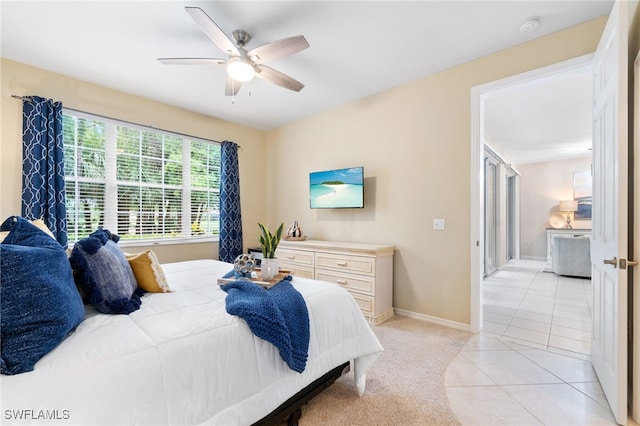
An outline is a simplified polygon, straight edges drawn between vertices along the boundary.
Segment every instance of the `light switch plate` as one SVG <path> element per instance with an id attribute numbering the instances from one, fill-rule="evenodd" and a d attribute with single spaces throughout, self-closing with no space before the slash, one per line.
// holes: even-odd
<path id="1" fill-rule="evenodd" d="M 433 221 L 433 229 L 436 230 L 445 230 L 445 219 L 439 218 L 434 218 Z"/>

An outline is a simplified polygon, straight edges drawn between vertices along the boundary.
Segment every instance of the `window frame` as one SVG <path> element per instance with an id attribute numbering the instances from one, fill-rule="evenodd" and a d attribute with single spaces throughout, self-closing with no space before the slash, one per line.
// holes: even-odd
<path id="1" fill-rule="evenodd" d="M 125 247 L 204 243 L 219 242 L 219 227 L 217 234 L 205 235 L 192 235 L 192 221 L 191 192 L 200 188 L 191 188 L 191 142 L 215 145 L 220 149 L 222 144 L 217 141 L 148 126 L 114 118 L 63 107 L 63 115 L 102 123 L 104 130 L 105 165 L 104 190 L 104 211 L 103 226 L 107 229 L 117 229 L 118 225 L 117 219 L 118 185 L 130 185 L 131 182 L 117 181 L 117 130 L 118 126 L 132 129 L 143 132 L 150 132 L 182 140 L 182 159 L 181 210 L 189 214 L 182 214 L 179 230 L 183 235 L 174 237 L 169 236 L 161 238 L 120 238 L 118 245 Z M 78 182 L 92 182 L 97 179 L 78 176 L 76 171 L 76 175 L 68 178 L 65 174 L 65 184 L 72 181 L 74 185 Z M 76 235 L 76 230 L 68 229 L 69 243 L 73 244 L 85 236 Z M 156 184 L 163 188 L 176 186 L 174 184 Z M 212 191 L 217 194 L 219 204 L 220 185 Z M 217 165 L 219 173 L 221 172 L 221 161 Z M 138 188 L 147 186 L 138 184 Z M 221 207 L 217 204 L 218 212 Z"/>

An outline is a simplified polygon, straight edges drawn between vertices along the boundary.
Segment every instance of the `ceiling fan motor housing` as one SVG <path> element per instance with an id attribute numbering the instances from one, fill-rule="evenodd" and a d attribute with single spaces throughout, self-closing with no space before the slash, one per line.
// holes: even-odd
<path id="1" fill-rule="evenodd" d="M 233 31 L 232 35 L 237 45 L 243 47 L 247 44 L 248 44 L 251 39 L 251 35 L 247 32 L 243 30 L 239 29 Z"/>

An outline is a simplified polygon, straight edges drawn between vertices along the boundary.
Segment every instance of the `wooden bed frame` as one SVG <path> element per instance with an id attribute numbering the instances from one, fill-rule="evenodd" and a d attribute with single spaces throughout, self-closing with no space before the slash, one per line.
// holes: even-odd
<path id="1" fill-rule="evenodd" d="M 340 377 L 350 371 L 350 362 L 346 362 L 328 372 L 301 390 L 282 404 L 272 412 L 254 424 L 254 426 L 270 426 L 281 425 L 286 422 L 287 426 L 297 426 L 302 414 L 302 407 L 312 399 L 334 383 Z"/>

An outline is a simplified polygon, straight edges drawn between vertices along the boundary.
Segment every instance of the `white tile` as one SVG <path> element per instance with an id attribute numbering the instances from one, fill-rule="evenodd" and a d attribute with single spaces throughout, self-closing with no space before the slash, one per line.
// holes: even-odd
<path id="1" fill-rule="evenodd" d="M 600 384 L 597 380 L 592 382 L 568 383 L 573 387 L 585 394 L 597 402 L 606 407 L 609 407 L 608 402 Z"/>
<path id="2" fill-rule="evenodd" d="M 554 317 L 551 324 L 564 327 L 577 329 L 579 330 L 591 332 L 591 320 L 582 321 L 578 320 L 559 317 Z"/>
<path id="3" fill-rule="evenodd" d="M 487 319 L 483 320 L 482 330 L 480 330 L 484 333 L 492 333 L 498 336 L 501 336 L 504 332 L 508 326 L 507 324 L 488 321 L 486 320 Z"/>
<path id="4" fill-rule="evenodd" d="M 465 354 L 469 360 L 498 385 L 543 383 L 560 383 L 559 379 L 522 355 L 517 352 L 512 350 L 506 351 L 474 351 L 466 352 Z"/>
<path id="5" fill-rule="evenodd" d="M 558 354 L 582 360 L 591 362 L 591 358 L 590 354 L 587 354 L 570 351 L 553 347 L 548 347 L 545 349 L 549 352 Z"/>
<path id="6" fill-rule="evenodd" d="M 591 347 L 590 342 L 586 342 L 553 335 L 552 334 L 549 338 L 548 346 L 574 352 L 585 354 L 591 354 Z"/>
<path id="7" fill-rule="evenodd" d="M 491 337 L 481 333 L 473 336 L 469 339 L 465 345 L 462 350 L 465 351 L 492 350 L 506 350 L 510 349 L 507 345 L 497 338 Z"/>
<path id="8" fill-rule="evenodd" d="M 504 315 L 512 316 L 517 310 L 514 306 L 501 306 L 496 304 L 490 303 L 485 303 L 483 306 L 483 312 L 485 313 L 490 312 L 499 314 Z"/>
<path id="9" fill-rule="evenodd" d="M 460 352 L 451 362 L 447 368 L 445 375 L 445 386 L 466 386 L 489 385 L 495 385 L 495 383 L 485 374 L 466 356 L 466 352 Z"/>
<path id="10" fill-rule="evenodd" d="M 591 341 L 591 332 L 555 325 L 551 326 L 550 334 L 562 337 L 589 342 Z"/>
<path id="11" fill-rule="evenodd" d="M 493 312 L 488 311 L 490 312 L 483 312 L 483 321 L 490 321 L 495 323 L 508 324 L 511 320 L 512 316 L 510 315 L 506 315 Z"/>
<path id="12" fill-rule="evenodd" d="M 518 339 L 535 343 L 542 345 L 546 345 L 549 337 L 548 332 L 540 332 L 534 331 L 512 326 L 509 326 L 502 335 L 506 336 L 513 337 Z"/>
<path id="13" fill-rule="evenodd" d="M 570 357 L 542 350 L 522 350 L 518 352 L 527 358 L 546 370 L 550 372 L 565 382 L 588 382 L 597 381 L 597 377 L 592 367 L 591 362 Z"/>
<path id="14" fill-rule="evenodd" d="M 505 338 L 501 338 L 501 342 L 502 341 L 510 348 L 514 350 L 518 350 L 523 349 L 521 350 L 530 349 L 534 349 L 538 347 L 544 348 L 545 346 L 544 345 L 540 345 L 532 344 L 528 341 L 526 345 L 519 343 L 518 344 L 519 340 L 507 337 Z"/>
<path id="15" fill-rule="evenodd" d="M 555 286 L 548 286 L 532 286 L 529 290 L 527 296 L 548 297 L 555 299 L 556 291 Z"/>
<path id="16" fill-rule="evenodd" d="M 540 322 L 551 324 L 552 320 L 552 315 L 522 310 L 517 310 L 513 316 L 519 318 Z"/>
<path id="17" fill-rule="evenodd" d="M 591 317 L 591 311 L 585 303 L 564 304 L 556 302 L 553 312 L 554 312 L 554 315 L 559 315 L 563 317 L 572 318 L 577 317 L 584 320 L 589 320 Z"/>
<path id="18" fill-rule="evenodd" d="M 489 425 L 502 426 L 520 425 L 518 426 L 543 425 L 537 419 L 499 387 L 495 386 L 476 386 L 472 387 L 448 387 L 446 391 L 449 402 L 452 408 L 462 425 L 469 426 L 485 426 Z"/>
<path id="19" fill-rule="evenodd" d="M 551 304 L 544 305 L 531 303 L 521 303 L 518 307 L 519 310 L 521 310 L 538 313 L 543 314 L 551 315 L 553 312 L 553 305 Z"/>
<path id="20" fill-rule="evenodd" d="M 528 292 L 526 296 L 523 297 L 523 303 L 540 304 L 548 304 L 553 305 L 556 297 L 552 294 L 539 294 Z"/>
<path id="21" fill-rule="evenodd" d="M 570 278 L 542 272 L 545 262 L 529 260 L 512 261 L 485 281 L 489 284 L 483 290 L 483 303 L 484 321 L 482 334 L 465 347 L 464 358 L 456 358 L 447 371 L 450 383 L 467 383 L 472 386 L 448 386 L 447 391 L 453 408 L 463 425 L 508 424 L 530 424 L 561 425 L 615 424 L 591 364 L 590 348 L 592 305 L 592 285 L 590 279 Z M 482 383 L 487 380 L 494 382 L 496 386 L 487 386 Z M 505 390 L 514 398 L 505 398 Z"/>
<path id="22" fill-rule="evenodd" d="M 502 341 L 502 337 L 501 333 L 499 334 L 488 331 L 483 329 L 481 332 L 485 337 L 493 338 Z"/>
<path id="23" fill-rule="evenodd" d="M 546 344 L 540 344 L 504 335 L 499 338 L 506 344 L 517 349 L 514 345 L 518 345 L 526 349 L 540 349 L 544 350 L 548 348 Z"/>
<path id="24" fill-rule="evenodd" d="M 548 334 L 550 329 L 550 324 L 548 323 L 536 321 L 531 320 L 518 317 L 514 317 L 509 324 L 511 326 L 520 328 L 528 330 L 536 331 L 542 333 Z"/>
<path id="25" fill-rule="evenodd" d="M 557 425 L 617 425 L 610 410 L 579 391 L 566 384 L 546 384 L 540 385 L 505 386 L 502 388 L 544 424 L 548 426 Z"/>

